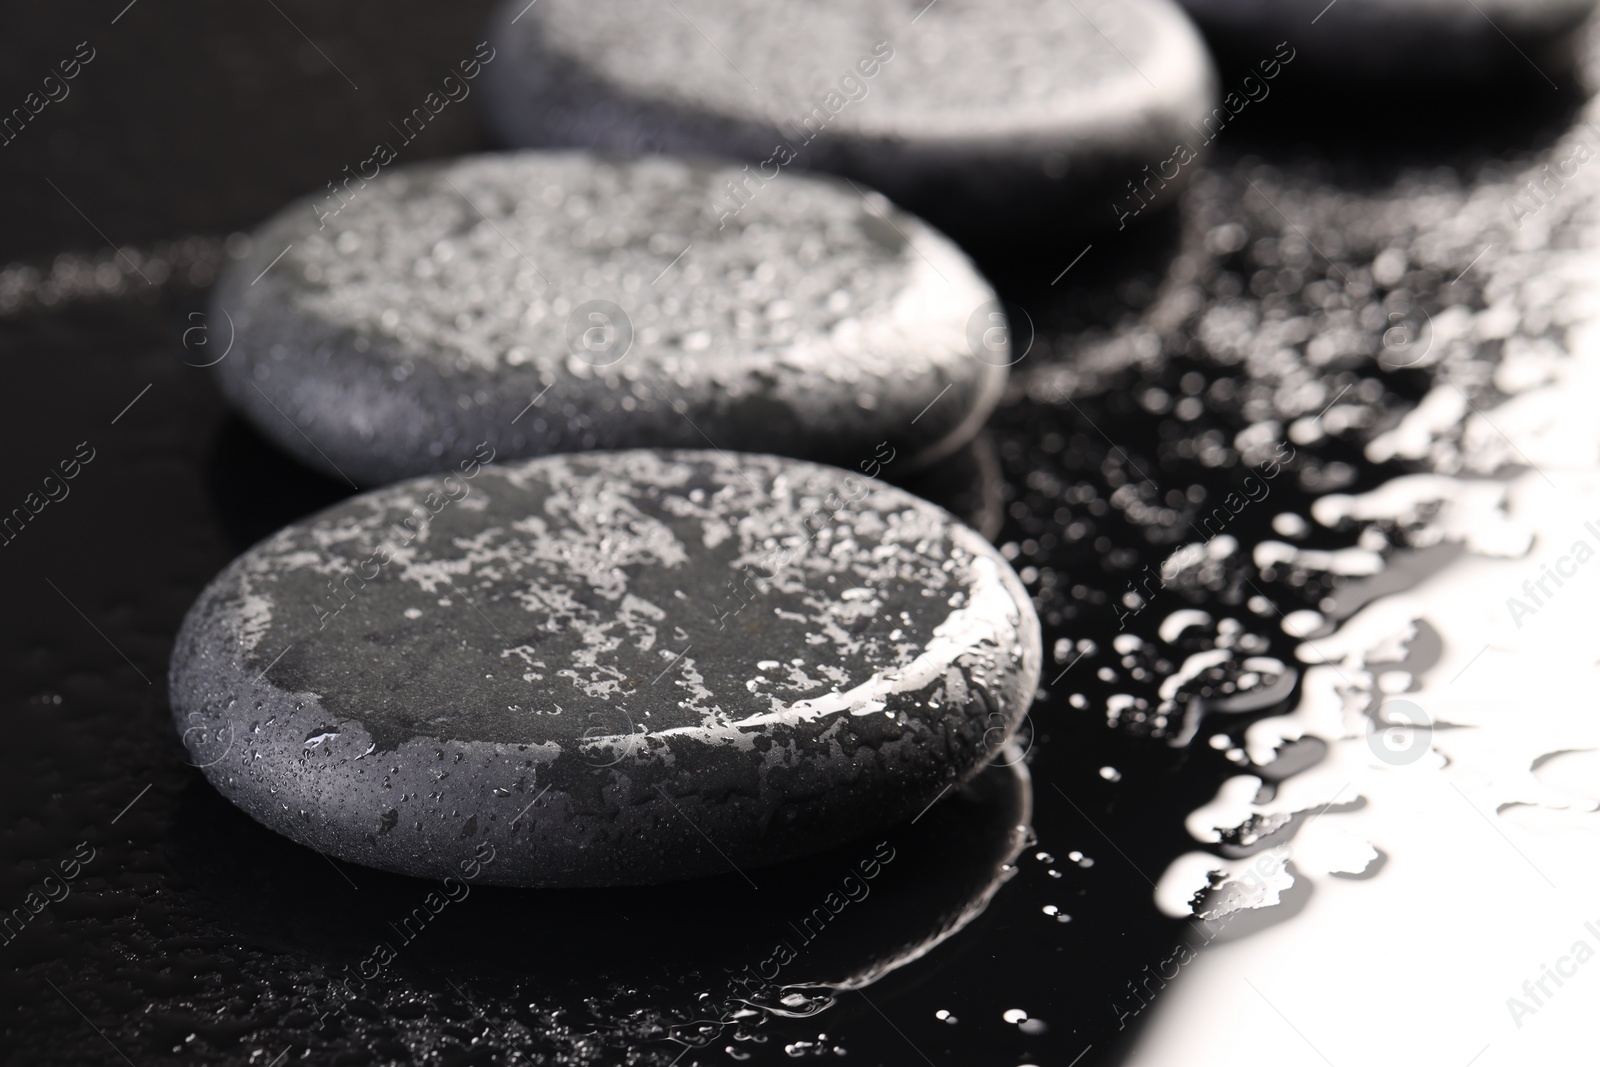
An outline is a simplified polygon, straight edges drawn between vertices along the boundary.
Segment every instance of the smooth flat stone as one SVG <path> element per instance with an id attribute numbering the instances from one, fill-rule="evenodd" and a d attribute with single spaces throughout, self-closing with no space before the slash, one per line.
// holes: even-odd
<path id="1" fill-rule="evenodd" d="M 745 869 L 821 851 L 914 816 L 951 784 L 976 775 L 1021 720 L 1038 685 L 1040 628 L 1024 586 L 991 545 L 940 509 L 876 480 L 800 461 L 733 453 L 635 451 L 548 457 L 505 466 L 467 464 L 461 474 L 419 479 L 351 498 L 262 542 L 224 570 L 193 606 L 178 636 L 169 678 L 173 714 L 191 758 L 221 793 L 266 826 L 321 852 L 400 873 L 441 878 L 487 854 L 479 880 L 514 885 L 639 885 Z"/>
<path id="2" fill-rule="evenodd" d="M 567 451 L 637 447 L 706 447 L 794 455 L 856 468 L 876 454 L 895 453 L 902 471 L 951 453 L 975 433 L 1000 397 L 1011 356 L 989 318 L 1000 306 L 963 253 L 924 223 L 833 178 L 782 175 L 733 220 L 721 223 L 704 206 L 741 172 L 721 165 L 662 159 L 610 162 L 586 154 L 529 152 L 394 169 L 339 200 L 331 194 L 293 204 L 254 234 L 253 251 L 229 270 L 213 296 L 213 321 L 234 324 L 235 348 L 215 366 L 226 397 L 264 434 L 311 466 L 368 486 L 453 467 L 486 444 L 503 459 Z"/>
<path id="3" fill-rule="evenodd" d="M 1336 66 L 1341 74 L 1356 73 L 1397 80 L 1454 75 L 1484 76 L 1499 70 L 1529 71 L 1534 59 L 1553 76 L 1570 63 L 1570 57 L 1547 57 L 1546 51 L 1576 30 L 1596 9 L 1596 0 L 1339 0 L 1331 5 L 1325 0 L 1177 0 L 1184 8 L 1231 52 L 1248 61 L 1259 51 L 1261 60 L 1273 60 L 1272 42 L 1282 41 L 1297 55 L 1318 66 Z"/>
<path id="4" fill-rule="evenodd" d="M 1183 12 L 1167 0 L 839 0 L 779 6 L 757 0 L 689 0 L 643 5 L 626 0 L 507 0 L 491 19 L 489 34 L 498 55 L 484 71 L 482 100 L 490 126 L 510 145 L 575 145 L 619 152 L 710 153 L 748 160 L 758 178 L 793 166 L 835 172 L 868 183 L 970 246 L 1116 224 L 1108 204 L 1185 142 L 1216 100 L 1215 74 L 1201 39 Z M 1167 183 L 1175 191 L 1192 166 Z"/>

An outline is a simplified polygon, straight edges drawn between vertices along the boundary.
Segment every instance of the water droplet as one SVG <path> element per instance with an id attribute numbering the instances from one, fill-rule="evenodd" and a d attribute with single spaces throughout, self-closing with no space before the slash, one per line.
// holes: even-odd
<path id="1" fill-rule="evenodd" d="M 1281 628 L 1289 636 L 1302 639 L 1313 636 L 1323 625 L 1325 620 L 1320 613 L 1309 610 L 1294 611 L 1281 620 Z"/>
<path id="2" fill-rule="evenodd" d="M 1099 775 L 1104 779 L 1111 782 L 1116 782 L 1120 781 L 1122 777 L 1121 772 L 1113 767 L 1107 766 L 1099 768 Z"/>
<path id="3" fill-rule="evenodd" d="M 1299 539 L 1308 535 L 1310 529 L 1309 525 L 1303 517 L 1290 511 L 1273 516 L 1272 529 L 1281 536 Z"/>
<path id="4" fill-rule="evenodd" d="M 1018 1024 L 1026 1021 L 1029 1017 L 1027 1013 L 1020 1009 L 1013 1008 L 1005 1011 L 1002 1017 L 1007 1023 Z"/>

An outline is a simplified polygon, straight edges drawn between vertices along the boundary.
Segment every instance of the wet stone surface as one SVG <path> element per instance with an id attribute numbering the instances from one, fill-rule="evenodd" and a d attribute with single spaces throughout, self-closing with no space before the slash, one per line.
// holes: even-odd
<path id="1" fill-rule="evenodd" d="M 837 172 L 875 187 L 970 245 L 1027 239 L 1111 222 L 1076 205 L 1120 189 L 1125 179 L 1165 158 L 1207 113 L 1216 88 L 1211 63 L 1191 23 L 1167 0 L 1101 0 L 983 3 L 974 0 L 834 2 L 784 10 L 751 0 L 705 0 L 646 7 L 621 1 L 544 0 L 530 9 L 515 1 L 502 5 L 488 27 L 499 57 L 484 73 L 484 114 L 504 142 L 521 146 L 572 145 L 624 152 L 711 153 L 749 161 L 752 186 L 790 166 Z M 742 199 L 723 193 L 720 210 L 738 213 Z"/>
<path id="2" fill-rule="evenodd" d="M 723 453 L 644 451 L 547 458 L 503 467 L 470 463 L 456 476 L 410 482 L 352 499 L 272 537 L 225 570 L 190 613 L 172 659 L 173 712 L 191 756 L 224 794 L 270 827 L 328 854 L 403 873 L 445 877 L 486 843 L 498 853 L 485 882 L 520 885 L 639 884 L 737 870 L 811 853 L 909 818 L 980 768 L 1018 726 L 1035 690 L 1041 653 L 1037 621 L 1021 584 L 993 546 L 940 510 L 880 482 L 797 461 Z"/>
<path id="3" fill-rule="evenodd" d="M 264 434 L 321 471 L 367 485 L 452 468 L 485 441 L 504 459 L 564 451 L 630 447 L 707 447 L 794 455 L 852 466 L 887 441 L 904 467 L 934 460 L 969 440 L 998 399 L 1013 355 L 984 331 L 1000 305 L 962 251 L 920 221 L 835 179 L 782 175 L 735 218 L 721 220 L 707 205 L 742 172 L 728 165 L 656 159 L 630 163 L 565 152 L 481 156 L 404 168 L 290 205 L 254 234 L 251 253 L 232 265 L 213 295 L 211 320 L 235 330 L 235 350 L 215 367 L 225 394 Z"/>

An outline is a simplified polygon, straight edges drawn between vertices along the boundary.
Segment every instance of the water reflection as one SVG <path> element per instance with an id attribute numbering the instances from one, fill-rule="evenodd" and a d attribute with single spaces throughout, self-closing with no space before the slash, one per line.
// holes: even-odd
<path id="1" fill-rule="evenodd" d="M 865 987 L 927 955 L 978 917 L 1015 870 L 1014 862 L 1031 840 L 1032 787 L 1024 762 L 997 763 L 911 823 L 809 860 L 760 870 L 757 889 L 739 875 L 639 889 L 566 891 L 509 889 L 432 883 L 340 865 L 263 830 L 196 780 L 179 805 L 170 862 L 218 922 L 251 948 L 297 957 L 316 991 L 299 1008 L 312 1049 L 346 1049 L 370 1043 L 427 1014 L 429 1033 L 452 1034 L 439 1016 L 480 1035 L 478 1045 L 508 1053 L 559 1055 L 574 1063 L 609 1062 L 631 1049 L 642 1063 L 669 1063 L 687 1047 L 725 1046 L 763 1060 L 781 1052 L 761 1031 L 775 1018 L 810 1018 L 832 1007 L 838 994 Z"/>

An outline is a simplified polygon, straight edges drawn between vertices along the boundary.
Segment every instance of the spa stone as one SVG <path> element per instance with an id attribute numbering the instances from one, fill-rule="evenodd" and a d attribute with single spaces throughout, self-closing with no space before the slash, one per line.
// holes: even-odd
<path id="1" fill-rule="evenodd" d="M 962 252 L 919 220 L 837 179 L 787 175 L 747 192 L 749 203 L 733 218 L 720 218 L 713 204 L 745 178 L 737 167 L 675 160 L 608 161 L 588 154 L 531 152 L 402 167 L 301 200 L 262 227 L 214 292 L 211 321 L 231 323 L 234 348 L 214 367 L 226 397 L 269 440 L 332 477 L 367 486 L 453 468 L 486 442 L 503 459 L 590 449 L 682 447 L 781 453 L 855 468 L 882 448 L 898 454 L 897 473 L 934 461 L 971 439 L 1001 395 L 1010 361 L 995 295 Z"/>
<path id="2" fill-rule="evenodd" d="M 350 862 L 427 878 L 459 877 L 465 863 L 483 883 L 535 886 L 640 885 L 738 871 L 812 854 L 908 819 L 986 766 L 1023 718 L 1039 682 L 1040 628 L 1024 586 L 991 544 L 940 509 L 876 479 L 792 459 L 705 450 L 575 454 L 504 464 L 487 448 L 449 475 L 424 477 L 354 497 L 271 536 L 231 564 L 205 590 L 184 621 L 170 665 L 170 704 L 189 759 L 224 796 L 264 825 L 306 846 Z"/>
<path id="3" fill-rule="evenodd" d="M 484 69 L 479 98 L 491 127 L 507 145 L 573 146 L 621 153 L 721 154 L 747 163 L 750 184 L 799 168 L 837 173 L 880 191 L 974 249 L 1014 251 L 1022 244 L 1044 248 L 1070 234 L 1117 227 L 1110 205 L 1182 143 L 1191 142 L 1218 95 L 1215 74 L 1200 34 L 1170 0 L 828 0 L 792 6 L 752 0 L 677 0 L 659 5 L 613 0 L 507 0 L 488 27 L 497 58 Z M 1159 184 L 1166 201 L 1189 179 L 1192 165 Z M 726 211 L 738 212 L 738 198 L 723 196 Z"/>

